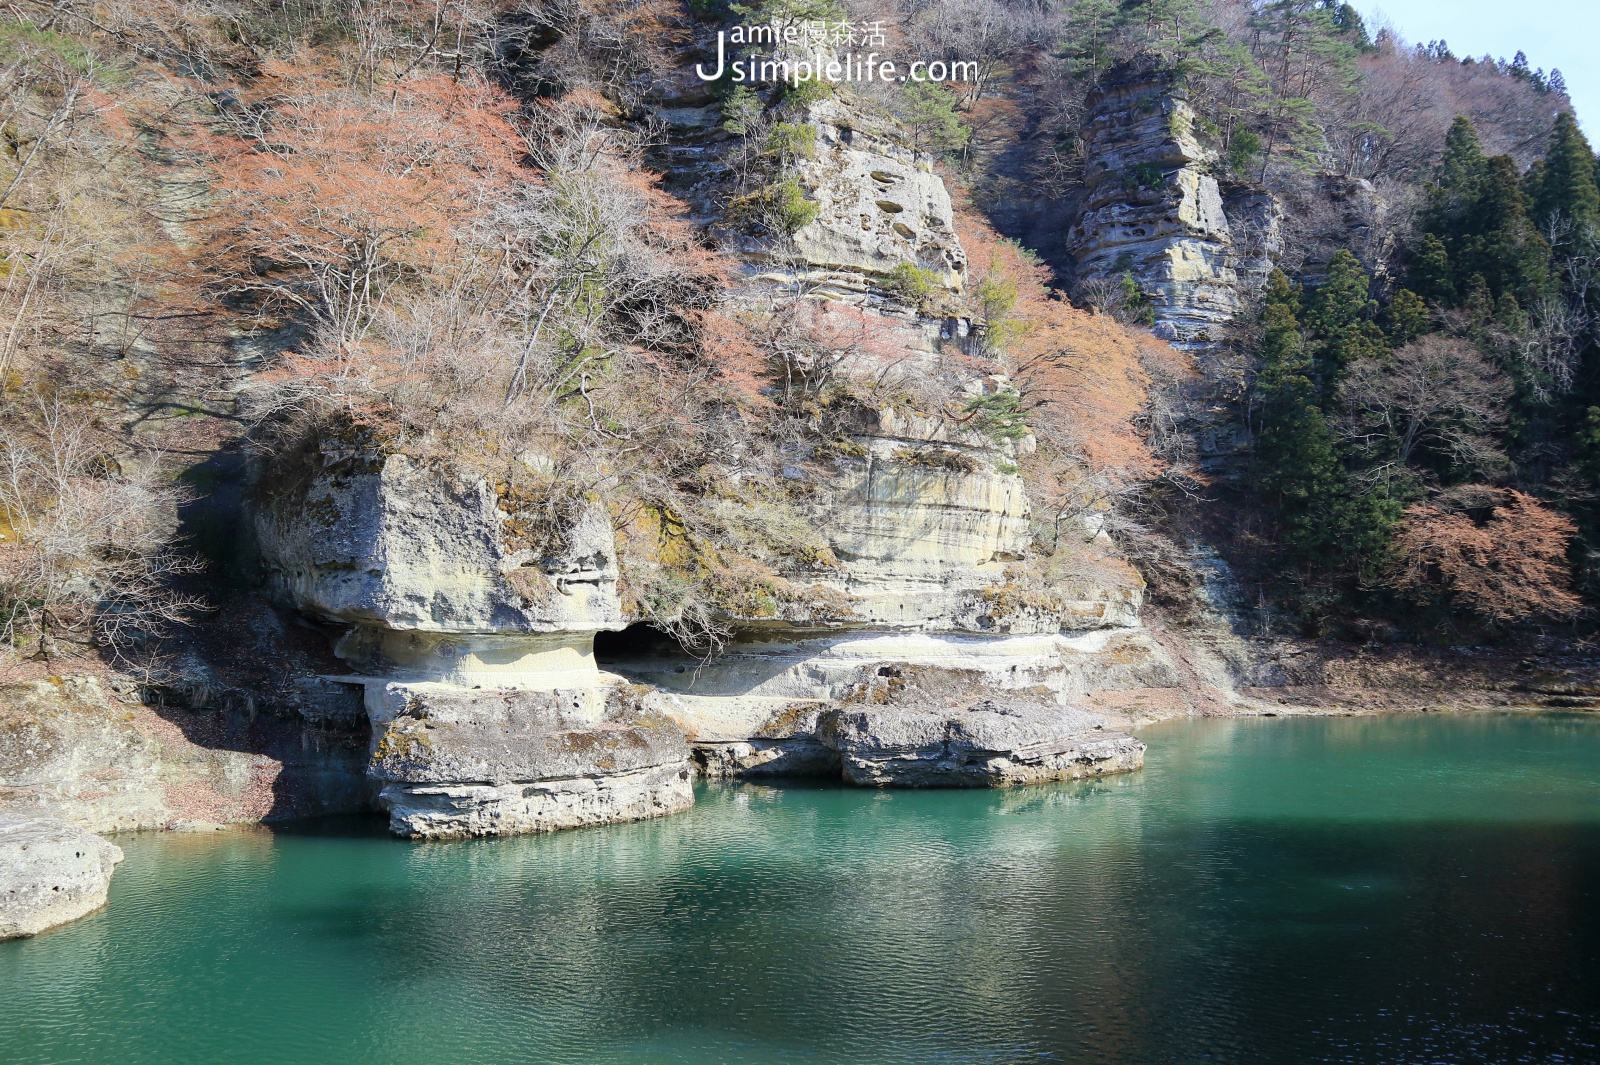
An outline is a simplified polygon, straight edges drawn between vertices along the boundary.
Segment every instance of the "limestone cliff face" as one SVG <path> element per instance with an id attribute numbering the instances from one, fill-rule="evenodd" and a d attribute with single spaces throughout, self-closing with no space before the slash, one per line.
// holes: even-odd
<path id="1" fill-rule="evenodd" d="M 931 159 L 907 147 L 891 127 L 866 120 L 832 98 L 812 106 L 808 118 L 817 133 L 816 155 L 797 164 L 801 184 L 818 206 L 816 219 L 793 234 L 793 250 L 807 266 L 808 280 L 846 291 L 860 290 L 867 279 L 882 279 L 903 263 L 929 271 L 940 284 L 953 291 L 961 289 L 966 260 L 954 230 L 952 203 L 942 178 L 933 169 Z"/>
<path id="2" fill-rule="evenodd" d="M 131 691 L 110 690 L 91 677 L 69 677 L 29 683 L 0 684 L 0 814 L 55 816 L 95 832 L 165 829 L 200 824 L 257 821 L 365 808 L 372 792 L 360 776 L 367 734 L 360 699 L 348 688 L 314 679 L 302 679 L 296 708 L 253 707 L 238 714 L 216 706 L 156 709 L 136 699 Z"/>
<path id="3" fill-rule="evenodd" d="M 359 666 L 394 671 L 420 679 L 470 683 L 536 681 L 545 686 L 593 682 L 592 633 L 626 624 L 616 592 L 616 552 L 609 516 L 601 504 L 584 504 L 544 541 L 556 545 L 541 551 L 518 542 L 518 508 L 485 479 L 421 463 L 405 455 L 350 450 L 324 442 L 299 482 L 269 494 L 255 522 L 269 584 L 297 609 L 352 626 L 338 653 Z"/>
<path id="4" fill-rule="evenodd" d="M 721 213 L 737 193 L 733 176 L 737 140 L 722 128 L 722 111 L 696 79 L 666 78 L 652 112 L 669 133 L 664 153 L 669 186 L 691 204 L 700 221 L 724 236 L 758 281 L 801 282 L 817 297 L 860 302 L 903 264 L 927 271 L 935 285 L 953 293 L 961 290 L 967 261 L 956 234 L 951 197 L 930 156 L 912 149 L 910 135 L 889 116 L 872 115 L 838 95 L 812 104 L 801 114 L 787 114 L 783 121 L 805 125 L 815 135 L 811 150 L 799 153 L 782 173 L 794 178 L 807 199 L 816 205 L 816 217 L 789 237 L 752 234 Z"/>
<path id="5" fill-rule="evenodd" d="M 1011 471 L 1018 446 L 1009 441 L 998 442 L 942 419 L 891 408 L 876 410 L 860 408 L 845 425 L 856 454 L 842 458 L 818 519 L 843 567 L 825 581 L 852 595 L 864 626 L 929 631 L 975 629 L 970 602 L 973 591 L 1002 581 L 1006 562 L 1021 557 L 1031 540 L 1028 502 L 1022 480 Z"/>
<path id="6" fill-rule="evenodd" d="M 335 650 L 360 672 L 348 681 L 361 687 L 374 738 L 367 770 L 396 833 L 423 839 L 535 832 L 656 816 L 692 805 L 687 749 L 675 724 L 641 710 L 638 699 L 619 701 L 621 678 L 600 673 L 593 656 L 594 634 L 626 624 L 616 592 L 617 558 L 609 514 L 600 503 L 580 503 L 555 522 L 524 513 L 516 493 L 475 476 L 367 448 L 343 449 L 324 442 L 301 475 L 267 490 L 256 524 L 268 580 L 297 609 L 349 626 Z"/>
<path id="7" fill-rule="evenodd" d="M 1272 202 L 1239 196 L 1236 209 L 1252 235 L 1249 242 L 1240 241 L 1214 171 L 1217 154 L 1201 142 L 1195 112 L 1167 74 L 1131 73 L 1092 92 L 1082 134 L 1086 159 L 1082 211 L 1068 238 L 1081 283 L 1097 278 L 1113 282 L 1130 273 L 1152 306 L 1156 334 L 1187 350 L 1205 349 L 1222 341 L 1226 327 L 1241 306 L 1241 270 L 1258 270 L 1277 234 Z"/>
<path id="8" fill-rule="evenodd" d="M 676 652 L 595 663 L 594 636 L 627 625 L 616 591 L 617 557 L 604 507 L 579 508 L 525 547 L 514 497 L 484 480 L 402 456 L 325 442 L 301 478 L 271 487 L 257 523 L 271 584 L 297 609 L 349 626 L 338 651 L 358 672 L 374 734 L 369 771 L 398 835 L 440 837 L 537 831 L 653 816 L 691 804 L 687 767 L 691 743 L 706 771 L 736 775 L 844 772 L 845 751 L 872 744 L 870 726 L 831 746 L 818 735 L 824 712 L 902 670 L 932 678 L 944 702 L 915 709 L 918 730 L 938 732 L 981 691 L 1032 701 L 1025 729 L 1001 710 L 982 741 L 959 740 L 937 759 L 918 746 L 891 759 L 917 770 L 856 774 L 857 783 L 1008 783 L 1135 767 L 1133 744 L 1102 757 L 1091 721 L 1067 707 L 1097 684 L 1063 666 L 1082 633 L 1131 630 L 1138 618 L 1139 582 L 1046 590 L 1020 567 L 1034 538 L 1028 498 L 1016 466 L 1033 439 L 996 439 L 943 415 L 863 402 L 829 424 L 832 463 L 809 460 L 792 475 L 811 480 L 812 518 L 839 564 L 784 576 L 842 594 L 850 615 L 725 618 L 737 630 L 725 654 L 705 663 Z M 960 291 L 966 266 L 944 181 L 889 122 L 871 122 L 836 98 L 810 106 L 803 119 L 816 131 L 815 148 L 788 164 L 818 213 L 787 240 L 747 238 L 739 245 L 754 286 L 800 280 L 807 295 L 858 305 L 828 312 L 864 315 L 887 363 L 840 367 L 843 374 L 876 380 L 903 362 L 932 377 L 951 373 L 940 340 L 959 339 L 962 323 L 923 319 L 885 294 L 883 283 L 904 265 L 926 271 L 947 293 Z M 710 208 L 726 190 L 711 163 L 729 145 L 710 104 L 664 109 L 682 167 L 699 174 L 690 198 Z M 1002 377 L 971 380 L 973 397 L 1008 387 Z"/>

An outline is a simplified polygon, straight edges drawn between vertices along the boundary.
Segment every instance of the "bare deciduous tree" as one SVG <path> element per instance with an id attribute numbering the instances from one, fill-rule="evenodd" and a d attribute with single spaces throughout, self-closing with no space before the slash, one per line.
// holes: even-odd
<path id="1" fill-rule="evenodd" d="M 18 430 L 0 444 L 0 582 L 0 642 L 20 649 L 30 643 L 34 655 L 48 659 L 64 653 L 63 643 L 106 648 L 117 654 L 184 621 L 201 602 L 172 588 L 172 578 L 199 570 L 199 561 L 174 550 L 177 507 L 184 497 L 181 490 L 160 480 L 157 461 L 152 458 L 130 473 L 122 470 L 104 452 L 84 415 L 57 402 L 40 405 L 32 417 L 34 431 L 24 440 L 20 412 L 8 411 Z"/>
<path id="2" fill-rule="evenodd" d="M 1452 605 L 1473 611 L 1488 620 L 1504 623 L 1542 616 L 1562 618 L 1575 615 L 1581 607 L 1581 599 L 1571 591 L 1566 549 L 1577 530 L 1575 524 L 1522 492 L 1507 491 L 1486 522 L 1475 523 L 1469 515 L 1426 503 L 1408 507 L 1396 541 L 1396 561 L 1389 576 L 1392 586 L 1419 595 L 1442 593 Z"/>
<path id="3" fill-rule="evenodd" d="M 1349 416 L 1343 424 L 1347 435 L 1371 445 L 1385 439 L 1393 446 L 1397 463 L 1407 464 L 1419 446 L 1439 450 L 1461 464 L 1489 472 L 1505 466 L 1506 459 L 1489 434 L 1504 425 L 1511 385 L 1470 343 L 1431 334 L 1397 350 L 1389 360 L 1362 359 L 1352 364 L 1339 396 Z"/>

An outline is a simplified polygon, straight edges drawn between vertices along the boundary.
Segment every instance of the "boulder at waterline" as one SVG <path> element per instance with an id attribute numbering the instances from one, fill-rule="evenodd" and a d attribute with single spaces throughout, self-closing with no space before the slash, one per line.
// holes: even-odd
<path id="1" fill-rule="evenodd" d="M 102 838 L 62 821 L 50 818 L 0 814 L 0 940 L 33 935 L 80 918 L 104 906 L 112 873 L 123 857 L 121 849 Z"/>
<path id="2" fill-rule="evenodd" d="M 1002 705 L 986 700 L 964 710 L 932 710 L 891 706 L 837 708 L 819 721 L 818 738 L 840 753 L 845 781 L 864 786 L 929 787 L 999 787 L 1100 776 L 1142 768 L 1146 744 L 1128 735 L 1104 730 L 1099 716 L 1046 704 L 1021 703 Z"/>
<path id="3" fill-rule="evenodd" d="M 645 707 L 640 689 L 631 686 L 565 691 L 465 690 L 442 684 L 390 684 L 368 697 L 375 724 L 375 746 L 368 773 L 382 784 L 380 803 L 389 811 L 392 832 L 412 838 L 454 838 L 543 832 L 664 816 L 694 805 L 688 743 L 680 727 Z"/>

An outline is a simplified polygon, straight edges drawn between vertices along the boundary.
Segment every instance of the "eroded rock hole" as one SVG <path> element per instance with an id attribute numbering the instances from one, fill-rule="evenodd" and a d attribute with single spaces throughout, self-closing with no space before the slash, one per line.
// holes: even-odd
<path id="1" fill-rule="evenodd" d="M 603 669 L 615 669 L 625 673 L 628 666 L 647 662 L 657 666 L 664 662 L 677 664 L 678 671 L 686 671 L 693 668 L 699 660 L 687 651 L 669 634 L 647 623 L 636 623 L 620 631 L 598 632 L 595 637 L 594 652 L 596 664 Z"/>

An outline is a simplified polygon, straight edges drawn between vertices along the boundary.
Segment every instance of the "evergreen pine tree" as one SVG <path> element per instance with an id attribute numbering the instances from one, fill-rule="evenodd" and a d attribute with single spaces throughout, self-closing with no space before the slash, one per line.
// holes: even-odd
<path id="1" fill-rule="evenodd" d="M 1482 275 L 1494 297 L 1510 293 L 1526 304 L 1537 298 L 1548 287 L 1550 247 L 1532 224 L 1514 160 L 1509 155 L 1491 157 L 1475 203 L 1463 212 L 1461 223 L 1463 231 L 1457 238 L 1457 253 L 1452 259 L 1462 273 Z"/>
<path id="2" fill-rule="evenodd" d="M 1485 278 L 1480 274 L 1474 274 L 1467 283 L 1465 296 L 1460 305 L 1466 311 L 1470 324 L 1481 333 L 1481 328 L 1494 319 L 1494 299 Z"/>
<path id="3" fill-rule="evenodd" d="M 1282 271 L 1274 271 L 1269 280 L 1263 310 L 1264 335 L 1261 351 L 1263 366 L 1256 382 L 1262 399 L 1262 424 L 1255 451 L 1261 490 L 1275 509 L 1284 530 L 1284 544 L 1298 560 L 1331 549 L 1329 518 L 1340 500 L 1343 479 L 1330 432 L 1318 403 L 1318 391 L 1311 377 L 1311 362 L 1298 322 L 1301 298 Z"/>
<path id="4" fill-rule="evenodd" d="M 1370 319 L 1377 303 L 1369 295 L 1370 278 L 1357 259 L 1348 250 L 1340 249 L 1329 262 L 1326 280 L 1305 302 L 1305 324 L 1315 339 L 1315 368 L 1325 395 L 1331 396 L 1347 367 L 1357 359 L 1365 357 L 1382 358 L 1388 350 L 1381 332 Z"/>
<path id="5" fill-rule="evenodd" d="M 1408 277 L 1410 286 L 1426 302 L 1444 306 L 1452 306 L 1457 298 L 1448 251 L 1440 237 L 1432 233 L 1425 233 L 1421 239 L 1419 247 L 1412 261 Z"/>
<path id="6" fill-rule="evenodd" d="M 1319 403 L 1319 391 L 1312 378 L 1312 360 L 1300 326 L 1301 299 L 1283 272 L 1275 270 L 1268 281 L 1263 310 L 1262 368 L 1256 382 L 1262 403 L 1261 430 L 1256 444 L 1257 486 L 1280 523 L 1283 547 L 1297 564 L 1326 569 L 1347 569 L 1366 579 L 1380 568 L 1399 516 L 1399 506 L 1381 493 L 1360 493 L 1350 482 L 1337 451 L 1335 438 Z"/>
<path id="7" fill-rule="evenodd" d="M 960 119 L 955 109 L 956 99 L 952 92 L 942 84 L 926 81 L 911 81 L 904 85 L 896 113 L 912 131 L 914 148 L 926 151 L 956 151 L 965 146 L 970 138 L 971 130 Z"/>
<path id="8" fill-rule="evenodd" d="M 1453 204 L 1471 203 L 1477 199 L 1479 187 L 1487 173 L 1487 163 L 1475 127 L 1465 116 L 1456 116 L 1447 134 L 1438 185 Z"/>
<path id="9" fill-rule="evenodd" d="M 1408 289 L 1400 289 L 1394 295 L 1385 309 L 1383 316 L 1389 344 L 1396 348 L 1403 346 L 1427 331 L 1430 323 L 1427 307 L 1423 299 Z"/>
<path id="10" fill-rule="evenodd" d="M 1600 225 L 1600 191 L 1596 184 L 1596 158 L 1571 112 L 1562 112 L 1557 117 L 1545 157 L 1542 177 L 1535 195 L 1535 218 L 1541 226 L 1555 213 L 1575 224 L 1578 229 Z"/>

